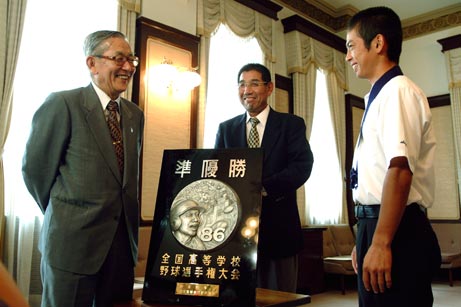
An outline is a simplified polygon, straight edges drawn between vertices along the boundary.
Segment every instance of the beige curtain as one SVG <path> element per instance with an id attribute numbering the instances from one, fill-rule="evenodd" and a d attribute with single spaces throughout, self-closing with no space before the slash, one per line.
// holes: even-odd
<path id="1" fill-rule="evenodd" d="M 123 33 L 127 36 L 128 42 L 134 51 L 135 46 L 136 22 L 138 15 L 141 11 L 141 0 L 118 0 L 118 11 L 117 30 Z M 122 95 L 125 99 L 131 100 L 132 94 L 132 82 L 131 82 L 127 89 Z"/>
<path id="2" fill-rule="evenodd" d="M 3 153 L 5 144 L 8 134 L 10 123 L 12 108 L 13 82 L 15 73 L 25 15 L 27 0 L 2 0 L 0 4 L 0 85 L 0 143 L 0 255 L 3 255 L 3 249 L 5 222 L 5 205 L 4 182 Z"/>
<path id="3" fill-rule="evenodd" d="M 449 93 L 450 93 L 453 127 L 454 142 L 455 150 L 455 157 L 457 168 L 457 175 L 459 194 L 461 196 L 461 48 L 456 48 L 444 52 L 449 82 Z"/>
<path id="4" fill-rule="evenodd" d="M 311 61 L 306 69 L 306 73 L 294 72 L 292 75 L 294 94 L 293 102 L 294 104 L 293 109 L 295 114 L 303 118 L 306 125 L 306 138 L 310 139 L 312 127 L 316 87 L 316 65 Z M 304 185 L 297 190 L 298 211 L 299 209 L 301 224 L 304 225 L 309 224 L 310 218 L 309 210 L 306 209 L 305 190 Z"/>
<path id="5" fill-rule="evenodd" d="M 333 127 L 335 135 L 335 140 L 338 160 L 340 167 L 341 178 L 343 178 L 342 199 L 342 209 L 339 214 L 339 223 L 348 223 L 348 214 L 346 194 L 347 189 L 346 172 L 346 162 L 345 158 L 346 146 L 346 138 L 345 105 L 344 90 L 338 82 L 336 74 L 329 70 L 326 75 L 327 83 L 327 88 L 331 113 L 332 121 L 334 123 Z"/>
<path id="6" fill-rule="evenodd" d="M 200 39 L 200 72 L 202 80 L 206 80 L 206 82 L 202 82 L 199 87 L 199 99 L 198 103 L 197 126 L 197 136 L 196 134 L 198 148 L 203 148 L 204 140 L 205 121 L 206 103 L 206 97 L 208 86 L 208 62 L 210 46 L 210 36 L 202 35 Z"/>
<path id="7" fill-rule="evenodd" d="M 221 0 L 198 0 L 197 25 L 197 32 L 201 36 L 200 51 L 200 69 L 202 80 L 207 80 L 210 39 L 213 33 L 221 23 L 225 23 L 235 34 L 241 37 L 246 37 L 255 36 L 265 56 L 265 64 L 270 70 L 274 79 L 273 64 L 275 61 L 274 51 L 272 46 L 275 24 L 274 20 L 247 7 L 235 1 Z M 206 103 L 207 83 L 202 83 L 200 87 L 198 111 L 197 142 L 198 148 L 203 147 L 204 125 Z M 269 104 L 273 105 L 273 101 L 274 97 L 270 97 Z"/>
<path id="8" fill-rule="evenodd" d="M 340 164 L 342 178 L 345 178 L 345 108 L 344 110 L 345 103 L 344 92 L 347 86 L 346 71 L 344 58 L 344 54 L 304 34 L 297 31 L 292 31 L 285 34 L 285 39 L 288 73 L 292 74 L 293 78 L 294 94 L 294 112 L 305 120 L 307 128 L 306 136 L 309 140 L 311 133 L 315 100 L 316 74 L 317 68 L 323 69 L 327 77 L 327 88 L 329 99 L 332 120 L 334 127 L 338 160 Z M 312 219 L 305 205 L 303 188 L 298 190 L 299 209 L 303 216 L 301 219 L 303 224 L 312 224 Z M 347 221 L 346 182 L 344 181 L 342 212 L 341 211 L 339 219 L 342 223 Z"/>

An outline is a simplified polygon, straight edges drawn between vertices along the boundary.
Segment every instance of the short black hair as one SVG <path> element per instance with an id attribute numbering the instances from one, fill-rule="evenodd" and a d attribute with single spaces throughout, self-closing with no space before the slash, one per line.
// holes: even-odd
<path id="1" fill-rule="evenodd" d="M 240 77 L 243 72 L 254 70 L 260 72 L 262 76 L 262 81 L 265 82 L 271 82 L 271 75 L 269 69 L 263 65 L 258 63 L 250 63 L 245 65 L 239 70 L 237 78 L 237 82 L 240 82 Z"/>
<path id="2" fill-rule="evenodd" d="M 359 35 L 361 36 L 365 43 L 366 48 L 369 49 L 372 41 L 379 33 L 384 36 L 388 45 L 387 55 L 390 60 L 398 64 L 402 48 L 402 42 L 403 38 L 401 22 L 399 17 L 392 9 L 382 6 L 377 7 L 373 7 L 360 11 L 349 20 L 347 27 L 348 31 L 352 30 L 356 28 Z"/>

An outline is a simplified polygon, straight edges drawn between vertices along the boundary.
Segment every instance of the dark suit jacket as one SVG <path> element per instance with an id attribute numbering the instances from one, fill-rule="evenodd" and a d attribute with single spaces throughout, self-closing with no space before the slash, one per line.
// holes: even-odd
<path id="1" fill-rule="evenodd" d="M 44 219 L 39 246 L 42 256 L 50 265 L 63 270 L 84 274 L 93 274 L 99 270 L 109 250 L 123 209 L 129 236 L 133 260 L 136 264 L 139 219 L 138 210 L 138 193 L 139 157 L 141 149 L 144 123 L 143 113 L 135 104 L 125 99 L 121 100 L 120 106 L 125 161 L 123 181 L 119 171 L 116 157 L 109 131 L 99 98 L 91 84 L 86 87 L 51 94 L 34 115 L 31 132 L 23 159 L 23 177 L 28 189 L 44 213 Z"/>
<path id="2" fill-rule="evenodd" d="M 292 114 L 280 113 L 270 109 L 261 145 L 264 151 L 262 184 L 268 195 L 262 198 L 262 210 L 260 218 L 260 230 L 258 246 L 259 252 L 275 258 L 296 255 L 302 248 L 302 233 L 296 199 L 296 190 L 303 185 L 310 175 L 313 163 L 313 155 L 306 137 L 306 127 L 303 119 Z M 215 148 L 224 148 L 247 147 L 246 126 L 246 113 L 220 123 L 216 137 Z"/>

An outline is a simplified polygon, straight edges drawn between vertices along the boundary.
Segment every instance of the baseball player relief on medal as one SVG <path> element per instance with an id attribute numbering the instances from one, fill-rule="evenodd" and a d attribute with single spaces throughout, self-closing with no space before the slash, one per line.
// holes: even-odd
<path id="1" fill-rule="evenodd" d="M 218 180 L 212 179 L 203 179 L 191 183 L 182 189 L 175 198 L 171 206 L 170 213 L 170 225 L 172 233 L 176 240 L 184 247 L 192 250 L 201 251 L 213 250 L 223 244 L 231 237 L 240 218 L 241 214 L 240 202 L 237 194 L 230 186 Z"/>

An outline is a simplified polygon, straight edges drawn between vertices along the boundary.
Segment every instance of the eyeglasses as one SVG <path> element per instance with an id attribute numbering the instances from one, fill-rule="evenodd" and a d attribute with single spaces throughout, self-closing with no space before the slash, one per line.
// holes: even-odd
<path id="1" fill-rule="evenodd" d="M 94 57 L 101 58 L 113 61 L 115 62 L 117 66 L 122 66 L 127 62 L 129 62 L 132 66 L 137 67 L 139 63 L 139 58 L 136 56 L 120 56 L 122 55 L 116 56 L 111 56 L 97 55 L 93 55 Z"/>
<path id="2" fill-rule="evenodd" d="M 249 88 L 254 89 L 262 85 L 264 85 L 268 83 L 269 82 L 258 81 L 254 81 L 246 82 L 242 81 L 238 83 L 238 87 L 241 91 L 242 90 L 246 87 Z"/>

